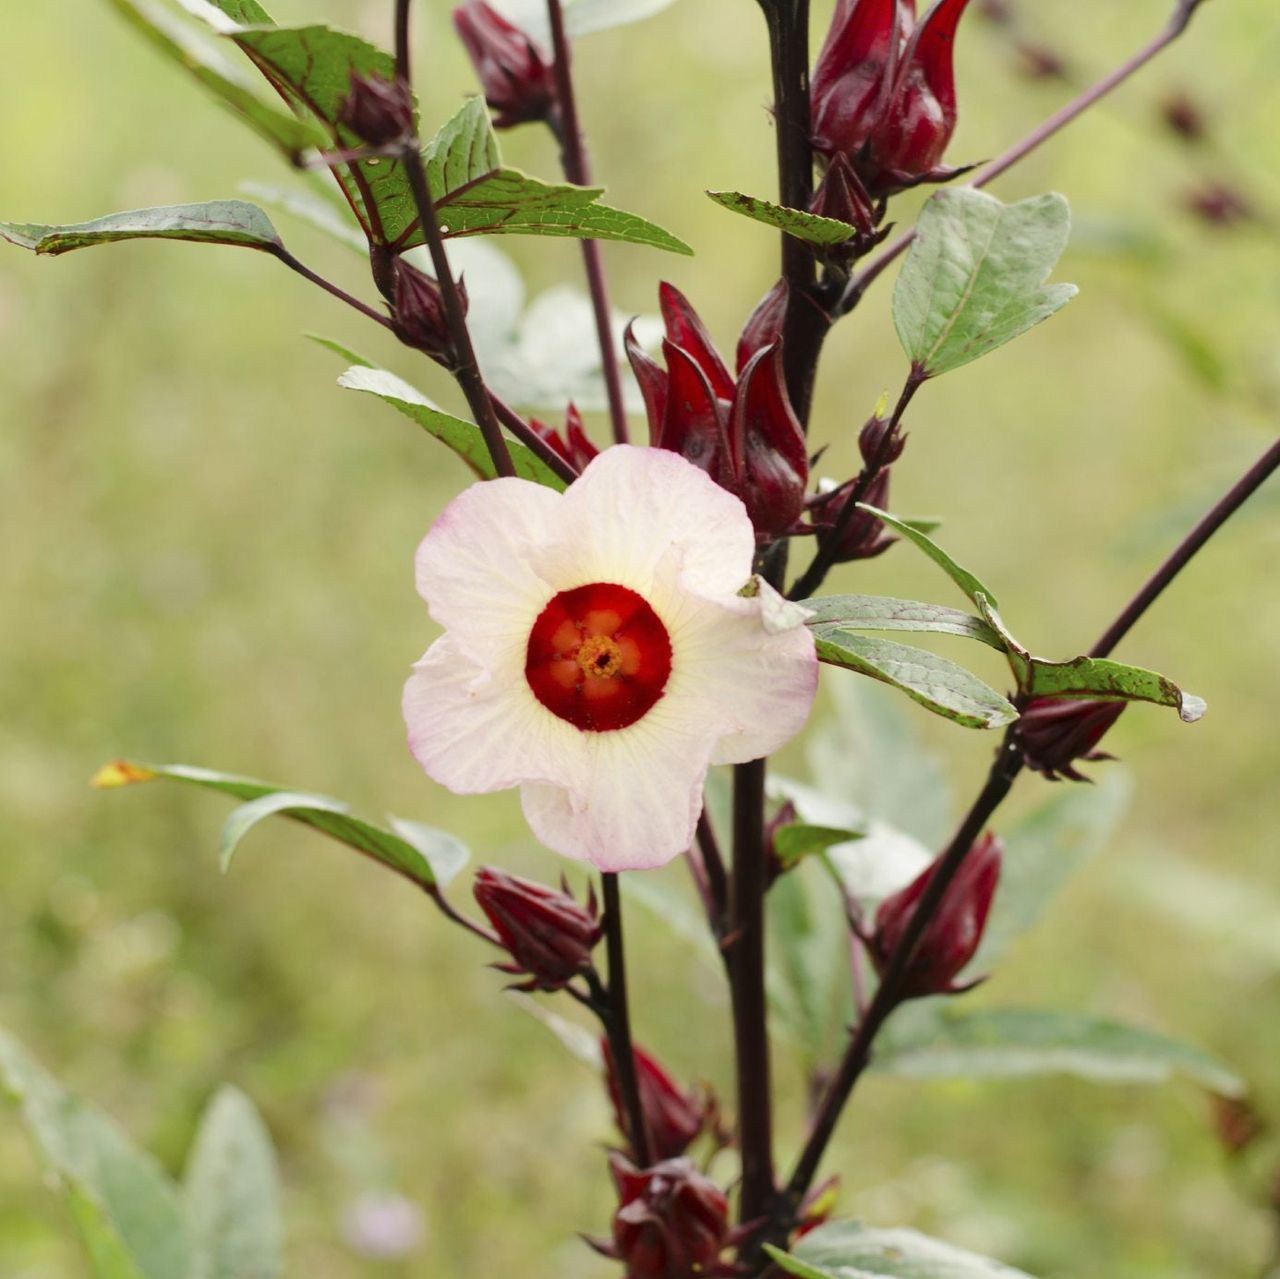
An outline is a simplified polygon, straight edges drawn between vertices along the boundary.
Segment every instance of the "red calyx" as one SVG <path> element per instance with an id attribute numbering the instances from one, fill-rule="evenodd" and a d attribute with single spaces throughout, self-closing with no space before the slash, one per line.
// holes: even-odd
<path id="1" fill-rule="evenodd" d="M 641 1106 L 654 1157 L 658 1160 L 672 1159 L 681 1155 L 702 1131 L 709 1116 L 709 1107 L 694 1094 L 684 1091 L 654 1057 L 639 1047 L 633 1046 L 633 1055 Z M 602 1038 L 601 1045 L 606 1073 L 606 1083 L 619 1130 L 631 1142 L 612 1049 L 607 1038 Z"/>
<path id="2" fill-rule="evenodd" d="M 954 985 L 955 979 L 976 953 L 999 879 L 1003 850 L 999 839 L 989 832 L 973 844 L 944 897 L 941 905 L 924 930 L 908 966 L 901 991 L 901 998 L 958 993 L 971 988 L 976 982 Z M 877 910 L 874 932 L 870 940 L 870 953 L 875 966 L 882 975 L 910 922 L 919 901 L 941 862 L 937 859 L 903 890 L 885 899 Z"/>
<path id="3" fill-rule="evenodd" d="M 903 15 L 897 0 L 839 0 L 824 44 L 815 63 L 811 87 L 813 145 L 830 156 L 839 153 L 852 156 L 861 149 L 886 106 L 900 51 Z"/>
<path id="4" fill-rule="evenodd" d="M 1028 767 L 1055 781 L 1064 778 L 1079 782 L 1090 781 L 1073 766 L 1078 761 L 1099 761 L 1115 758 L 1095 748 L 1124 710 L 1124 702 L 1044 696 L 1030 701 L 1019 718 L 1018 729 Z"/>
<path id="5" fill-rule="evenodd" d="M 573 899 L 563 887 L 560 891 L 486 866 L 477 872 L 473 893 L 514 962 L 499 966 L 501 971 L 529 977 L 518 989 L 553 991 L 563 988 L 568 982 L 591 967 L 593 949 L 604 934 L 593 894 L 584 906 Z"/>
<path id="6" fill-rule="evenodd" d="M 558 108 L 553 61 L 531 38 L 482 0 L 468 0 L 453 11 L 454 24 L 471 60 L 498 128 L 551 119 Z"/>
<path id="7" fill-rule="evenodd" d="M 574 404 L 570 403 L 567 408 L 565 426 L 562 433 L 537 418 L 529 418 L 529 425 L 534 432 L 577 470 L 581 472 L 599 451 L 586 434 L 580 413 Z"/>
<path id="8" fill-rule="evenodd" d="M 392 291 L 391 318 L 393 331 L 403 343 L 427 354 L 448 367 L 454 360 L 453 344 L 440 289 L 436 281 L 398 256 L 392 265 Z M 467 303 L 466 287 L 459 281 L 458 290 L 465 314 Z"/>

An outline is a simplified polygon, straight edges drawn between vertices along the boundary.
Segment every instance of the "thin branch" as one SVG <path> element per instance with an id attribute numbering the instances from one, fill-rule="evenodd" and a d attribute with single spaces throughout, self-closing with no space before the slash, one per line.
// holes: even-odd
<path id="1" fill-rule="evenodd" d="M 570 484 L 580 472 L 550 444 L 535 432 L 526 420 L 494 391 L 488 390 L 489 399 L 500 422 L 522 443 L 551 469 L 559 477 Z"/>
<path id="2" fill-rule="evenodd" d="M 577 109 L 572 73 L 571 49 L 565 26 L 560 0 L 546 0 L 552 38 L 559 113 L 547 121 L 560 142 L 563 169 L 569 181 L 580 186 L 591 185 L 590 165 Z M 581 247 L 601 356 L 612 431 L 616 443 L 627 443 L 629 436 L 619 361 L 612 328 L 607 285 L 600 244 L 593 240 L 582 240 Z"/>
<path id="3" fill-rule="evenodd" d="M 427 890 L 429 896 L 440 911 L 452 922 L 462 927 L 490 945 L 504 949 L 501 939 L 494 933 L 465 916 L 452 906 L 438 886 Z"/>
<path id="4" fill-rule="evenodd" d="M 453 371 L 482 434 L 498 475 L 515 476 L 515 469 L 480 370 L 465 318 L 465 310 L 446 255 L 434 202 L 429 189 L 421 154 L 421 141 L 411 136 L 403 145 L 401 160 L 410 186 L 419 220 L 432 260 L 456 359 Z M 410 0 L 396 0 L 396 72 L 407 86 L 410 81 L 409 24 Z"/>
<path id="5" fill-rule="evenodd" d="M 609 972 L 607 989 L 598 988 L 593 992 L 600 998 L 601 1006 L 598 1010 L 610 1044 L 619 1088 L 627 1120 L 632 1151 L 640 1168 L 650 1165 L 652 1148 L 640 1096 L 631 1034 L 626 972 L 622 908 L 617 873 L 604 872 L 602 876 L 604 915 Z"/>
<path id="6" fill-rule="evenodd" d="M 725 864 L 711 819 L 705 807 L 698 819 L 696 836 L 706 875 L 711 903 L 714 910 L 713 926 L 719 935 L 723 932 L 728 909 L 729 893 Z"/>
<path id="7" fill-rule="evenodd" d="M 1182 35 L 1196 10 L 1205 0 L 1179 0 L 1173 14 L 1160 34 L 1131 57 L 1044 121 L 1000 156 L 981 168 L 965 185 L 982 189 L 1055 135 L 1136 73 Z M 908 230 L 894 240 L 849 283 L 836 309 L 836 315 L 846 314 L 855 307 L 871 283 L 908 248 L 915 238 L 915 230 Z"/>
<path id="8" fill-rule="evenodd" d="M 281 262 L 310 282 L 316 285 L 361 313 L 370 319 L 386 328 L 392 327 L 388 318 L 309 268 L 281 245 L 272 250 L 272 254 Z"/>

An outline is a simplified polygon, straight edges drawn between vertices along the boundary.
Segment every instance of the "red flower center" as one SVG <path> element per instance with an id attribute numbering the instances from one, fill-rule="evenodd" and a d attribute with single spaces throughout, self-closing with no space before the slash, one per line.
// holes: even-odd
<path id="1" fill-rule="evenodd" d="M 528 642 L 525 673 L 530 686 L 541 705 L 583 731 L 602 732 L 624 728 L 642 718 L 661 697 L 671 673 L 672 653 L 668 631 L 649 604 L 636 592 L 614 583 L 594 583 L 556 594 L 534 623 Z"/>

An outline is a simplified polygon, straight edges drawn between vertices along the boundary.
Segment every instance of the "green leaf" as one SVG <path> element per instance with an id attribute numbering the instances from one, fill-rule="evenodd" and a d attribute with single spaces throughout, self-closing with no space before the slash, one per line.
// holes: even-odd
<path id="1" fill-rule="evenodd" d="M 953 635 L 976 640 L 1004 653 L 1004 645 L 988 623 L 977 617 L 945 606 L 881 596 L 863 595 L 845 595 L 807 599 L 800 603 L 814 615 L 806 623 L 819 635 L 824 628 L 835 627 L 856 630 L 928 632 Z"/>
<path id="2" fill-rule="evenodd" d="M 412 386 L 385 370 L 356 366 L 346 371 L 339 379 L 340 386 L 378 396 L 440 440 L 466 462 L 481 479 L 494 478 L 496 472 L 479 426 L 441 411 Z M 562 491 L 567 484 L 526 446 L 509 438 L 507 442 L 517 476 Z"/>
<path id="3" fill-rule="evenodd" d="M 805 1236 L 790 1255 L 768 1245 L 767 1251 L 785 1272 L 803 1279 L 994 1279 L 1031 1279 L 1023 1272 L 907 1228 L 872 1228 L 852 1221 L 827 1224 Z"/>
<path id="4" fill-rule="evenodd" d="M 1099 698 L 1107 700 L 1140 701 L 1177 709 L 1182 720 L 1190 724 L 1202 718 L 1207 706 L 1201 698 L 1183 691 L 1169 679 L 1149 670 L 1105 659 L 1082 656 L 1067 661 L 1055 662 L 1036 657 L 1031 657 L 1029 673 L 1025 678 L 1025 691 L 1032 696 L 1056 695 Z"/>
<path id="5" fill-rule="evenodd" d="M 1152 1031 L 1082 1014 L 1040 1010 L 995 1009 L 961 1016 L 940 1016 L 918 1038 L 894 1037 L 890 1050 L 876 1056 L 875 1068 L 909 1078 L 1005 1078 L 1064 1073 L 1103 1084 L 1162 1083 L 1180 1074 L 1225 1097 L 1243 1095 L 1246 1086 L 1230 1069 L 1204 1051 Z"/>
<path id="6" fill-rule="evenodd" d="M 807 243 L 820 246 L 832 246 L 844 243 L 857 234 L 857 228 L 843 221 L 779 205 L 769 201 L 737 192 L 708 190 L 705 194 L 722 207 L 779 230 Z"/>
<path id="7" fill-rule="evenodd" d="M 835 628 L 815 637 L 818 657 L 821 661 L 861 673 L 897 688 L 928 709 L 965 727 L 990 729 L 1003 726 L 1017 717 L 1015 707 L 976 676 L 950 660 L 924 650 Z"/>
<path id="8" fill-rule="evenodd" d="M 865 503 L 859 503 L 859 508 L 877 517 L 887 526 L 911 542 L 942 568 L 951 579 L 972 602 L 979 605 L 979 597 L 984 598 L 993 607 L 998 607 L 995 595 L 980 579 L 957 563 L 918 526 L 919 522 L 909 523 Z M 1003 643 L 994 646 L 1004 648 Z"/>
<path id="9" fill-rule="evenodd" d="M 287 190 L 265 183 L 246 181 L 238 184 L 238 189 L 266 207 L 292 216 L 358 253 L 367 261 L 368 257 L 368 244 L 365 236 L 345 206 L 341 208 L 316 194 L 306 191 Z"/>
<path id="10" fill-rule="evenodd" d="M 1015 939 L 1037 922 L 1069 876 L 1108 841 L 1129 805 L 1131 787 L 1125 775 L 1111 770 L 1097 785 L 1062 788 L 1018 824 L 1003 833 L 1005 852 L 1001 876 L 979 950 L 967 970 L 967 975 L 985 974 Z"/>
<path id="11" fill-rule="evenodd" d="M 245 801 L 245 806 L 231 815 L 222 837 L 222 858 L 225 866 L 241 837 L 267 814 L 275 812 L 325 834 L 384 865 L 420 887 L 432 892 L 442 880 L 430 859 L 440 851 L 436 839 L 420 844 L 411 836 L 416 827 L 409 823 L 399 823 L 396 834 L 348 814 L 346 804 L 329 797 L 294 792 L 257 779 L 185 765 L 160 765 L 118 761 L 102 768 L 92 781 L 95 786 L 107 789 L 165 778 L 211 790 Z M 444 872 L 450 874 L 452 859 Z"/>
<path id="12" fill-rule="evenodd" d="M 188 1247 L 177 1189 L 152 1157 L 136 1149 L 106 1115 L 65 1091 L 11 1036 L 0 1030 L 0 1085 L 20 1106 L 28 1128 L 41 1151 L 55 1185 L 66 1200 L 98 1279 L 187 1279 Z"/>
<path id="13" fill-rule="evenodd" d="M 336 354 L 352 365 L 365 368 L 372 368 L 376 367 L 372 362 L 344 344 L 335 339 L 315 334 L 309 333 L 304 335 L 307 339 Z"/>
<path id="14" fill-rule="evenodd" d="M 784 869 L 791 869 L 805 858 L 825 852 L 833 846 L 862 838 L 866 831 L 801 823 L 793 823 L 776 830 L 774 837 L 774 848 Z"/>
<path id="15" fill-rule="evenodd" d="M 1007 206 L 986 193 L 966 187 L 936 192 L 923 206 L 916 228 L 916 236 L 897 282 L 893 299 L 893 317 L 900 341 L 913 366 L 929 377 L 955 369 L 1003 345 L 1056 312 L 1078 292 L 1073 284 L 1043 285 L 1066 245 L 1070 230 L 1070 210 L 1060 195 L 1047 194 Z"/>
<path id="16" fill-rule="evenodd" d="M 99 244 L 143 238 L 160 238 L 240 246 L 275 253 L 284 248 L 278 234 L 263 210 L 240 200 L 222 200 L 203 203 L 122 212 L 79 224 L 55 225 L 0 223 L 0 237 L 39 254 L 56 255 Z"/>
<path id="17" fill-rule="evenodd" d="M 326 135 L 313 123 L 302 120 L 260 97 L 254 82 L 213 43 L 179 21 L 162 5 L 152 0 L 109 0 L 130 24 L 210 90 L 221 103 L 243 119 L 266 140 L 280 149 L 291 162 L 297 163 L 303 151 L 325 145 Z"/>
<path id="18" fill-rule="evenodd" d="M 274 1152 L 269 1135 L 253 1103 L 234 1087 L 223 1086 L 203 1114 L 188 1162 L 184 1187 L 192 1258 L 187 1279 L 274 1279 L 282 1273 L 278 1177 Z"/>
<path id="19" fill-rule="evenodd" d="M 246 25 L 275 25 L 274 21 L 264 8 L 254 0 L 178 0 L 179 4 L 190 13 L 202 19 L 219 32 L 229 32 Z"/>

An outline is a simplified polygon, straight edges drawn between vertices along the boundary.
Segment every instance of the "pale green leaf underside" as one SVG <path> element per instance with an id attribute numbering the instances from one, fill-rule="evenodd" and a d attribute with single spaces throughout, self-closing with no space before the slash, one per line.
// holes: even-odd
<path id="1" fill-rule="evenodd" d="M 880 519 L 884 524 L 911 542 L 938 565 L 971 601 L 977 604 L 981 595 L 992 606 L 998 607 L 995 595 L 978 577 L 960 565 L 915 523 L 904 521 L 884 511 L 864 503 L 859 503 L 859 509 L 864 510 Z"/>
<path id="2" fill-rule="evenodd" d="M 1025 1272 L 907 1228 L 872 1228 L 853 1222 L 836 1222 L 819 1228 L 801 1239 L 790 1256 L 770 1246 L 769 1252 L 784 1270 L 803 1279 L 1030 1279 Z"/>
<path id="3" fill-rule="evenodd" d="M 716 203 L 727 209 L 784 232 L 807 243 L 820 246 L 831 246 L 844 243 L 858 233 L 855 227 L 842 221 L 779 205 L 763 199 L 737 192 L 708 190 L 706 194 Z"/>
<path id="4" fill-rule="evenodd" d="M 784 868 L 792 868 L 805 858 L 824 852 L 833 846 L 862 838 L 865 832 L 843 828 L 814 825 L 802 823 L 794 823 L 782 827 L 775 832 L 773 839 L 775 852 Z"/>
<path id="5" fill-rule="evenodd" d="M 209 202 L 122 212 L 79 224 L 56 225 L 0 223 L 0 238 L 43 255 L 56 255 L 99 244 L 136 239 L 158 238 L 222 244 L 275 252 L 283 247 L 279 236 L 267 215 L 254 205 L 238 200 L 221 200 Z"/>
<path id="6" fill-rule="evenodd" d="M 947 634 L 976 640 L 1003 652 L 1004 646 L 992 628 L 982 619 L 946 606 L 889 597 L 866 595 L 844 595 L 812 598 L 800 603 L 814 615 L 807 624 L 816 628 L 822 625 L 835 625 L 844 629 Z"/>
<path id="7" fill-rule="evenodd" d="M 930 376 L 955 369 L 1003 345 L 1060 309 L 1078 290 L 1071 284 L 1043 285 L 1064 249 L 1070 232 L 1070 210 L 1062 196 L 1048 193 L 1007 206 L 990 195 L 969 187 L 936 192 L 923 206 L 916 228 L 916 236 L 894 290 L 893 319 L 904 350 L 914 365 Z"/>
<path id="8" fill-rule="evenodd" d="M 203 1115 L 188 1162 L 184 1182 L 186 1209 L 192 1256 L 188 1279 L 276 1279 L 282 1273 L 278 1174 L 271 1139 L 253 1103 L 234 1087 L 224 1086 L 210 1103 Z"/>
<path id="9" fill-rule="evenodd" d="M 1180 1074 L 1215 1092 L 1230 1096 L 1242 1095 L 1245 1085 L 1231 1070 L 1205 1051 L 1149 1030 L 1074 1012 L 1002 1009 L 938 1018 L 919 1039 L 893 1042 L 890 1050 L 876 1057 L 875 1068 L 910 1078 L 1002 1078 L 1052 1074 L 1066 1074 L 1106 1084 L 1161 1083 Z"/>
<path id="10" fill-rule="evenodd" d="M 338 380 L 342 387 L 375 395 L 417 423 L 457 454 L 482 479 L 495 478 L 496 471 L 479 427 L 475 424 L 453 416 L 437 408 L 410 384 L 382 369 L 356 366 L 347 370 Z M 562 491 L 567 484 L 535 454 L 520 442 L 508 438 L 508 446 L 517 476 Z"/>
<path id="11" fill-rule="evenodd" d="M 333 798 L 291 791 L 257 779 L 185 765 L 121 764 L 107 766 L 96 780 L 99 785 L 109 787 L 164 778 L 219 792 L 245 802 L 243 807 L 232 814 L 220 843 L 225 864 L 242 836 L 272 811 L 327 835 L 388 868 L 422 888 L 433 891 L 439 882 L 429 858 L 435 846 L 417 847 L 403 829 L 399 835 L 348 814 L 346 804 Z"/>
<path id="12" fill-rule="evenodd" d="M 0 1091 L 7 1093 L 19 1104 L 26 1124 L 73 1216 L 97 1279 L 187 1279 L 188 1247 L 178 1190 L 152 1157 L 134 1147 L 109 1117 L 64 1090 L 12 1037 L 0 1030 Z"/>
<path id="13" fill-rule="evenodd" d="M 1016 708 L 977 677 L 951 660 L 921 649 L 840 629 L 835 626 L 814 628 L 819 660 L 855 671 L 896 687 L 927 709 L 965 727 L 988 729 L 998 728 L 1016 719 Z"/>

